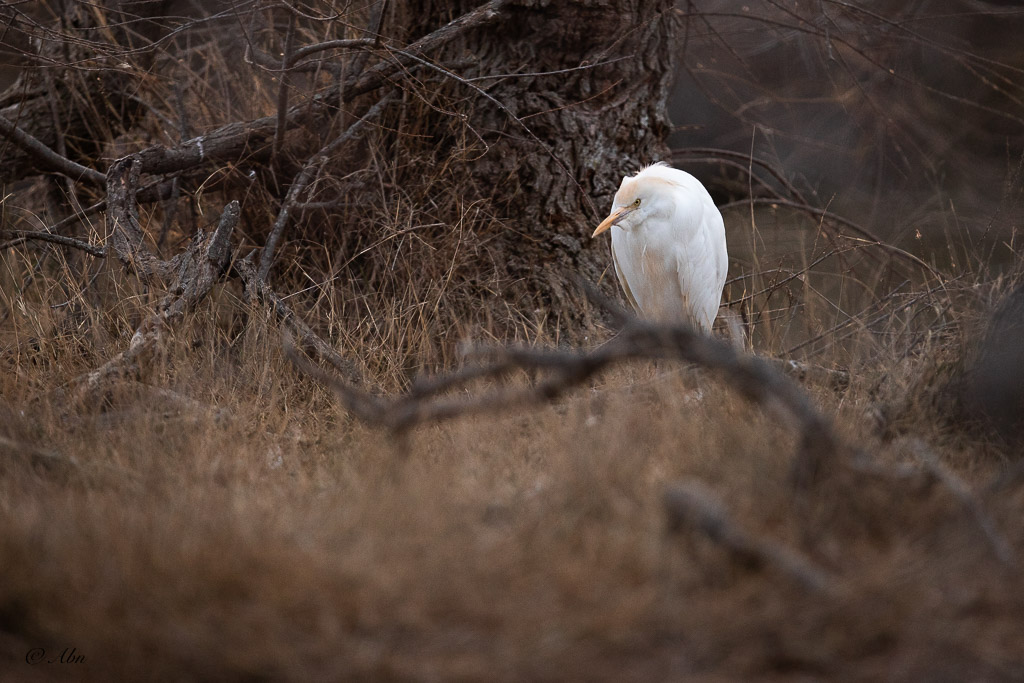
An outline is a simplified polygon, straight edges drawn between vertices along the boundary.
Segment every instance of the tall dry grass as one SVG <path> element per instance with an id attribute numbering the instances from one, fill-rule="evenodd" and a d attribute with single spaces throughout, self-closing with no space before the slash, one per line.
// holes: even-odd
<path id="1" fill-rule="evenodd" d="M 848 239 L 831 240 L 820 225 L 793 211 L 741 205 L 726 211 L 732 259 L 724 312 L 738 319 L 748 350 L 773 358 L 802 360 L 828 372 L 804 380 L 804 388 L 844 440 L 867 457 L 804 491 L 789 480 L 796 436 L 782 415 L 756 409 L 718 377 L 666 363 L 621 365 L 558 403 L 418 427 L 403 447 L 346 414 L 328 392 L 295 371 L 281 355 L 280 332 L 264 310 L 247 307 L 235 283 L 226 284 L 168 333 L 138 380 L 116 382 L 94 401 L 76 402 L 69 383 L 122 350 L 161 296 L 125 275 L 116 263 L 31 242 L 5 248 L 0 256 L 0 668 L 4 680 L 397 680 L 1020 680 L 1024 675 L 1020 448 L 965 412 L 959 386 L 972 373 L 988 314 L 1021 278 L 1020 268 L 991 266 L 984 249 L 956 236 L 957 215 L 946 214 L 958 270 L 922 249 L 927 268 Z M 434 148 L 415 124 L 417 111 L 460 104 L 449 91 L 407 93 L 399 145 L 386 148 L 373 133 L 348 158 L 325 170 L 313 199 L 349 191 L 352 202 L 304 215 L 281 248 L 273 280 L 291 304 L 382 392 L 401 391 L 414 377 L 457 367 L 460 341 L 559 345 L 562 313 L 540 301 L 494 304 L 511 284 L 489 239 L 509 222 L 455 167 L 476 154 L 469 129 L 450 123 L 465 144 Z M 668 486 L 699 481 L 721 498 L 732 522 L 750 536 L 799 554 L 827 576 L 828 590 L 813 591 L 780 569 L 735 554 L 695 528 L 670 529 L 662 499 Z M 245 72 L 212 42 L 195 46 L 195 60 L 175 65 L 199 85 L 182 96 L 196 131 L 232 118 L 273 114 L 278 86 L 272 74 Z M 241 252 L 262 245 L 281 200 L 269 179 L 240 164 L 206 180 L 179 202 L 160 249 L 171 255 L 230 198 L 244 196 Z M 52 188 L 41 181 L 5 192 L 3 227 L 34 227 L 53 220 Z M 153 77 L 140 86 L 158 112 L 176 111 L 172 80 Z M 155 115 L 140 122 L 139 139 L 109 140 L 110 156 L 144 138 L 174 141 Z M 170 206 L 144 206 L 142 220 L 155 249 Z M 100 243 L 108 228 L 99 219 L 82 227 L 78 237 Z M 596 346 L 612 334 L 595 315 L 585 343 Z M 86 660 L 51 664 L 68 647 Z M 1019 177 L 1006 185 L 1009 202 L 1020 196 Z M 1016 254 L 1013 224 L 999 225 Z M 46 651 L 39 665 L 25 660 L 37 647 Z M 848 373 L 846 386 L 834 388 L 836 371 Z"/>
<path id="2" fill-rule="evenodd" d="M 228 288 L 182 322 L 142 381 L 118 384 L 99 404 L 71 405 L 60 387 L 122 347 L 154 299 L 102 264 L 73 275 L 59 252 L 23 246 L 5 253 L 1 449 L 3 668 L 12 679 L 324 679 L 788 679 L 806 678 L 917 680 L 940 677 L 1012 680 L 1022 672 L 1020 487 L 986 491 L 1017 454 L 984 432 L 960 430 L 935 404 L 966 362 L 987 303 L 1008 286 L 1005 280 L 948 281 L 945 291 L 921 283 L 860 311 L 809 358 L 851 371 L 850 386 L 841 392 L 810 382 L 805 387 L 847 441 L 869 453 L 879 473 L 839 476 L 812 493 L 794 491 L 787 476 L 796 438 L 783 420 L 754 408 L 715 378 L 691 369 L 641 364 L 621 368 L 555 405 L 418 428 L 404 459 L 387 437 L 353 421 L 324 390 L 299 375 L 282 359 L 277 328 Z M 777 570 L 746 566 L 695 531 L 669 534 L 661 501 L 666 485 L 697 479 L 721 496 L 736 524 L 756 536 L 796 549 L 829 572 L 834 591 L 816 595 Z M 316 294 L 305 294 L 304 310 L 322 330 L 338 330 L 339 347 L 366 356 L 373 378 L 400 387 L 419 323 L 397 308 L 358 328 Z M 834 305 L 812 302 L 836 275 L 810 270 L 799 288 L 751 300 L 751 343 L 761 354 L 780 354 L 794 336 L 824 330 L 837 318 Z M 972 488 L 1013 553 L 1014 567 L 1002 565 L 969 510 L 948 488 L 925 475 L 915 454 L 926 448 Z M 54 657 L 71 646 L 86 662 L 29 666 L 25 654 L 38 646 Z M 750 276 L 754 293 L 772 283 L 767 268 Z"/>

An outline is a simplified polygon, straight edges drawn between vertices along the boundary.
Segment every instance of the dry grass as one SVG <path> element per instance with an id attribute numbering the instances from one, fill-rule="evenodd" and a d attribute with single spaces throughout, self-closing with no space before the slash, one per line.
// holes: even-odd
<path id="1" fill-rule="evenodd" d="M 228 290 L 188 318 L 149 367 L 146 382 L 117 385 L 101 404 L 70 406 L 57 389 L 125 344 L 151 298 L 136 295 L 118 271 L 101 269 L 89 290 L 69 291 L 60 256 L 46 256 L 34 284 L 17 289 L 43 252 L 23 247 L 5 253 L 3 415 L 0 421 L 3 667 L 15 678 L 293 679 L 353 678 L 398 679 L 797 679 L 812 675 L 844 680 L 1013 679 L 1024 674 L 1024 616 L 1019 565 L 1024 491 L 1016 487 L 977 497 L 1013 550 L 1014 567 L 1001 564 L 962 502 L 918 468 L 914 449 L 928 448 L 974 490 L 983 491 L 1013 454 L 980 434 L 956 432 L 919 404 L 936 395 L 980 315 L 979 297 L 997 296 L 1001 285 L 978 282 L 943 295 L 941 320 L 924 317 L 935 300 L 886 316 L 882 335 L 859 319 L 850 338 L 831 337 L 853 371 L 852 385 L 841 394 L 812 384 L 807 387 L 847 440 L 868 451 L 882 472 L 841 474 L 801 494 L 787 480 L 795 436 L 777 416 L 762 414 L 714 379 L 686 369 L 640 365 L 621 368 L 558 405 L 419 428 L 403 461 L 388 438 L 351 421 L 322 388 L 311 385 L 281 358 L 278 332 Z M 736 524 L 757 537 L 798 550 L 828 573 L 831 591 L 816 594 L 771 568 L 748 567 L 696 532 L 669 533 L 661 500 L 667 484 L 701 480 L 722 498 Z M 397 308 L 383 329 L 351 327 L 329 305 L 311 300 L 320 329 L 343 329 L 376 359 L 376 379 L 400 385 L 404 355 L 385 357 L 410 342 Z M 54 654 L 73 646 L 86 663 L 29 667 L 23 660 L 33 646 Z M 902 415 L 895 438 L 885 441 L 874 417 L 882 406 Z M 792 336 L 776 319 L 751 335 L 759 341 Z M 51 307 L 68 300 L 80 307 L 77 328 Z M 816 326 L 791 315 L 789 327 Z"/>
<path id="2" fill-rule="evenodd" d="M 797 438 L 782 415 L 755 408 L 716 377 L 666 363 L 620 366 L 556 404 L 416 428 L 405 449 L 345 414 L 328 392 L 294 370 L 282 356 L 280 331 L 263 310 L 247 308 L 235 282 L 225 284 L 166 335 L 138 381 L 121 381 L 88 401 L 73 401 L 69 383 L 121 351 L 161 297 L 125 275 L 117 264 L 34 242 L 0 252 L 0 678 L 6 680 L 523 680 L 1021 680 L 1024 676 L 1023 490 L 1019 448 L 964 420 L 956 384 L 973 364 L 988 313 L 1021 276 L 1017 265 L 1000 274 L 963 233 L 920 255 L 945 278 L 851 239 L 834 239 L 800 213 L 749 205 L 726 211 L 732 261 L 726 296 L 753 352 L 850 372 L 850 384 L 839 391 L 818 377 L 803 386 L 843 439 L 868 457 L 800 490 L 789 479 Z M 437 114 L 470 106 L 450 91 L 408 79 L 400 108 L 317 177 L 309 201 L 344 195 L 347 203 L 302 214 L 282 241 L 272 281 L 292 306 L 384 392 L 401 391 L 417 375 L 453 368 L 460 342 L 563 344 L 567 312 L 540 298 L 511 301 L 509 272 L 493 239 L 512 224 L 472 177 L 475 137 L 462 119 Z M 242 70 L 212 42 L 191 46 L 193 61 L 157 64 L 138 92 L 173 120 L 177 105 L 168 72 L 196 82 L 184 101 L 193 130 L 274 112 L 277 84 L 272 74 Z M 252 182 L 243 163 L 201 179 L 186 179 L 161 255 L 173 254 L 230 199 L 242 199 L 241 252 L 263 245 L 284 193 L 268 189 L 295 176 L 290 158 Z M 670 529 L 663 500 L 668 486 L 699 481 L 720 497 L 733 524 L 752 538 L 797 553 L 828 577 L 825 590 L 813 591 L 782 570 L 739 556 L 695 528 Z M 55 221 L 53 186 L 22 183 L 2 203 L 1 228 L 37 228 Z M 173 128 L 149 116 L 107 147 L 111 158 L 147 139 L 173 144 Z M 26 654 L 43 647 L 48 659 L 71 647 L 85 662 L 28 665 Z M 991 226 L 1020 264 L 1014 225 L 996 211 Z M 169 205 L 141 209 L 154 249 Z M 612 334 L 599 321 L 573 333 L 594 346 Z M 100 219 L 81 228 L 76 236 L 100 244 L 109 230 Z M 1020 173 L 1007 181 L 1006 202 L 1019 205 Z M 952 211 L 934 219 L 955 231 L 961 223 Z M 431 131 L 416 118 L 450 127 Z"/>

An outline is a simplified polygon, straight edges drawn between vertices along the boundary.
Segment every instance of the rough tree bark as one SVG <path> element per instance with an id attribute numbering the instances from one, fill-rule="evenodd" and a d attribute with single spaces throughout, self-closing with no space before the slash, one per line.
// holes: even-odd
<path id="1" fill-rule="evenodd" d="M 467 79 L 504 74 L 527 74 L 513 78 L 475 81 L 508 110 L 504 110 L 481 96 L 469 122 L 491 146 L 489 152 L 466 170 L 481 194 L 500 201 L 517 229 L 499 238 L 511 280 L 522 282 L 568 321 L 587 310 L 585 298 L 572 280 L 577 274 L 596 282 L 601 276 L 614 287 L 614 279 L 605 272 L 609 262 L 606 244 L 592 244 L 588 237 L 606 211 L 623 175 L 669 155 L 665 142 L 669 129 L 666 105 L 673 64 L 673 3 L 669 0 L 517 0 L 504 8 L 502 20 L 451 43 L 438 61 L 471 64 L 459 73 Z M 440 23 L 479 4 L 479 0 L 443 3 L 422 0 L 410 3 L 392 19 L 403 26 L 423 26 L 415 17 L 431 16 Z"/>

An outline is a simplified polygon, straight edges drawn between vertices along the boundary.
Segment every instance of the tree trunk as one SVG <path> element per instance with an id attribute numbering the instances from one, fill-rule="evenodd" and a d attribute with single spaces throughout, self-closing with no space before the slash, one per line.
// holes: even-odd
<path id="1" fill-rule="evenodd" d="M 518 0 L 503 10 L 503 19 L 450 44 L 436 60 L 443 63 L 471 63 L 458 73 L 467 79 L 504 74 L 530 74 L 511 78 L 473 81 L 508 110 L 462 85 L 462 92 L 476 100 L 468 123 L 490 146 L 485 156 L 465 164 L 464 175 L 480 196 L 491 197 L 503 212 L 511 229 L 495 236 L 511 281 L 520 284 L 512 294 L 518 305 L 543 306 L 561 322 L 559 333 L 573 339 L 584 336 L 590 322 L 581 289 L 573 280 L 577 275 L 612 288 L 617 286 L 609 268 L 610 251 L 606 240 L 589 240 L 595 225 L 606 213 L 623 175 L 667 157 L 666 139 L 669 131 L 666 103 L 672 72 L 674 18 L 671 0 L 561 0 L 557 2 Z M 421 0 L 391 19 L 405 26 L 424 25 L 413 18 L 427 16 L 443 22 L 479 4 L 479 0 L 463 1 L 440 12 L 432 0 Z"/>

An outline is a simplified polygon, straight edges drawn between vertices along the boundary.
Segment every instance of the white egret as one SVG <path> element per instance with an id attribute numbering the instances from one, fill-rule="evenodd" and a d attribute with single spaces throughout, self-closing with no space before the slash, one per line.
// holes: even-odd
<path id="1" fill-rule="evenodd" d="M 594 237 L 610 229 L 613 260 L 619 283 L 632 306 L 645 318 L 665 322 L 686 322 L 708 333 L 717 315 L 726 277 L 728 257 L 723 219 L 707 190 L 696 178 L 685 172 L 659 163 L 644 168 L 632 177 L 624 177 L 614 199 L 611 213 L 593 232 Z"/>

